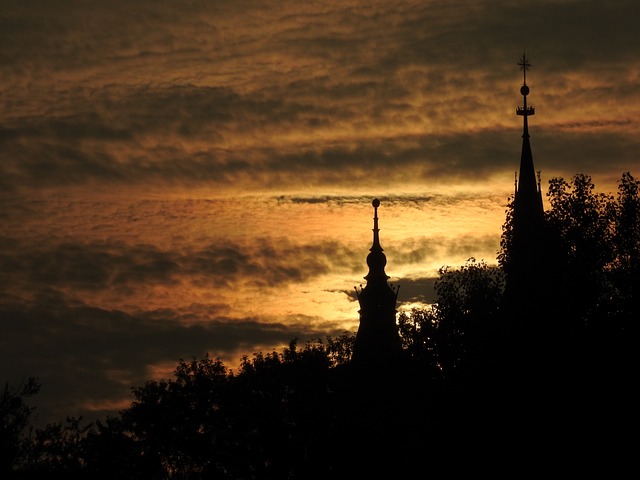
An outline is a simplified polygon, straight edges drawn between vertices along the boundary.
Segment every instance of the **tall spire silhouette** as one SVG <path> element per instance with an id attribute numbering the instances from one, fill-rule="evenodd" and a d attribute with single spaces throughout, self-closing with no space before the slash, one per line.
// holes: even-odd
<path id="1" fill-rule="evenodd" d="M 399 359 L 402 349 L 396 323 L 396 306 L 399 287 L 394 288 L 387 283 L 389 277 L 385 271 L 387 260 L 380 242 L 378 222 L 378 209 L 380 202 L 376 197 L 371 204 L 374 208 L 373 242 L 366 260 L 370 271 L 364 278 L 368 282 L 359 292 L 356 287 L 356 293 L 360 306 L 360 322 L 356 336 L 352 360 L 355 365 L 382 366 L 387 365 Z"/>
<path id="2" fill-rule="evenodd" d="M 542 199 L 540 185 L 535 172 L 528 128 L 528 117 L 535 115 L 535 107 L 527 105 L 527 96 L 530 92 L 530 89 L 526 82 L 526 72 L 531 66 L 523 51 L 523 57 L 518 64 L 523 71 L 523 84 L 520 89 L 523 99 L 523 106 L 516 107 L 516 114 L 523 117 L 523 138 L 519 178 L 515 192 L 516 202 L 521 205 L 519 210 L 532 210 L 527 214 L 534 215 L 542 215 L 543 211 Z"/>
<path id="3" fill-rule="evenodd" d="M 509 315 L 518 317 L 525 323 L 538 316 L 537 306 L 545 288 L 544 275 L 549 274 L 544 265 L 549 261 L 545 226 L 543 202 L 539 174 L 535 171 L 530 139 L 528 118 L 536 114 L 533 106 L 528 105 L 527 98 L 530 92 L 526 74 L 531 66 L 524 52 L 518 64 L 523 72 L 523 83 L 520 89 L 524 105 L 516 107 L 516 115 L 523 117 L 522 147 L 519 172 L 516 176 L 512 215 L 511 234 L 507 263 L 505 267 L 507 281 L 505 294 L 509 309 Z"/>

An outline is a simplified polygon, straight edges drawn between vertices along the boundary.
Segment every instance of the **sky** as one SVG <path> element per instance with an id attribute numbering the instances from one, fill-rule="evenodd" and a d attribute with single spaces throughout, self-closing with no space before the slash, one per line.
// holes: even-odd
<path id="1" fill-rule="evenodd" d="M 495 266 L 506 206 L 520 161 L 522 118 L 515 115 L 523 79 L 518 62 L 525 50 L 532 68 L 527 72 L 528 103 L 537 109 L 529 124 L 535 166 L 541 173 L 543 193 L 550 178 L 591 174 L 598 191 L 615 194 L 622 172 L 640 175 L 640 29 L 640 2 L 629 0 L 463 0 L 219 1 L 195 0 L 0 0 L 0 380 L 16 385 L 29 376 L 39 377 L 43 389 L 32 401 L 40 422 L 61 421 L 70 414 L 90 420 L 116 414 L 133 400 L 131 389 L 149 380 L 170 377 L 179 360 L 213 356 L 234 371 L 243 355 L 277 350 L 296 337 L 300 343 L 358 329 L 358 304 L 353 291 L 367 273 L 366 258 L 372 241 L 373 198 L 379 198 L 380 235 L 391 283 L 399 285 L 399 311 L 434 302 L 433 283 L 441 266 L 460 267 L 471 257 Z"/>

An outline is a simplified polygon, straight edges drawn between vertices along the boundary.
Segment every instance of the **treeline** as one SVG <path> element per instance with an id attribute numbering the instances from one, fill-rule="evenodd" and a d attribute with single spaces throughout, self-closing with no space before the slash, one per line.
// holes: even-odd
<path id="1" fill-rule="evenodd" d="M 549 282 L 544 295 L 535 295 L 517 309 L 505 302 L 505 288 L 510 275 L 511 215 L 508 207 L 497 268 L 472 258 L 459 268 L 442 267 L 435 285 L 438 303 L 427 309 L 398 314 L 398 324 L 405 358 L 386 369 L 357 370 L 349 363 L 355 335 L 322 338 L 299 346 L 295 339 L 282 351 L 245 357 L 236 372 L 231 372 L 221 361 L 208 357 L 179 362 L 171 380 L 153 380 L 133 389 L 133 403 L 117 416 L 87 424 L 75 417 L 34 430 L 30 425 L 29 397 L 38 393 L 39 383 L 33 378 L 20 387 L 6 385 L 0 398 L 0 474 L 26 478 L 63 474 L 65 478 L 296 479 L 359 478 L 393 472 L 393 478 L 408 478 L 410 473 L 445 468 L 452 472 L 465 470 L 471 458 L 483 458 L 488 464 L 472 463 L 476 471 L 503 472 L 515 465 L 522 472 L 542 471 L 550 465 L 567 465 L 615 456 L 616 463 L 607 463 L 610 475 L 623 466 L 632 446 L 627 440 L 637 408 L 637 327 L 640 297 L 640 183 L 627 172 L 621 177 L 617 197 L 596 192 L 590 177 L 578 174 L 570 181 L 551 179 L 545 216 L 546 237 L 551 252 L 535 282 Z"/>

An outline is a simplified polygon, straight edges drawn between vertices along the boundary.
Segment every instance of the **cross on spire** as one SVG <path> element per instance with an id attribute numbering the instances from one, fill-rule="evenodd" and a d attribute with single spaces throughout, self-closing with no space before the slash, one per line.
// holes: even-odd
<path id="1" fill-rule="evenodd" d="M 523 70 L 524 80 L 523 84 L 526 85 L 526 72 L 531 66 L 531 65 L 525 55 L 525 51 L 523 51 L 523 53 L 522 57 L 518 63 L 518 66 L 519 64 L 521 70 Z"/>

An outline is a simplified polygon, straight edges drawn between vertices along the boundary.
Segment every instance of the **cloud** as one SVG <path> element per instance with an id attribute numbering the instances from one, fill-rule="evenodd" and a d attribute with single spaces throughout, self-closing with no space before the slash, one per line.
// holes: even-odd
<path id="1" fill-rule="evenodd" d="M 356 266 L 348 247 L 335 241 L 327 241 L 320 244 L 293 243 L 282 239 L 255 238 L 241 244 L 232 242 L 207 245 L 199 249 L 192 249 L 187 245 L 180 251 L 163 250 L 151 244 L 128 245 L 123 243 L 95 242 L 90 243 L 70 242 L 29 245 L 20 245 L 17 240 L 6 238 L 2 242 L 5 248 L 0 260 L 2 273 L 0 281 L 7 290 L 19 288 L 24 292 L 55 288 L 95 295 L 97 290 L 118 290 L 132 296 L 137 292 L 151 289 L 157 285 L 179 288 L 194 285 L 204 288 L 225 287 L 237 288 L 241 285 L 273 287 L 281 284 L 305 282 L 333 271 L 354 271 Z"/>
<path id="2" fill-rule="evenodd" d="M 34 402 L 44 421 L 62 420 L 67 414 L 115 414 L 114 410 L 95 412 L 95 407 L 87 408 L 85 404 L 107 401 L 120 406 L 130 395 L 130 387 L 142 385 L 148 379 L 148 371 L 152 366 L 163 363 L 176 365 L 179 359 L 201 358 L 207 353 L 224 360 L 228 368 L 236 368 L 241 354 L 278 348 L 298 336 L 301 341 L 343 333 L 326 329 L 318 330 L 306 323 L 263 323 L 251 318 L 235 319 L 215 316 L 196 323 L 187 321 L 191 316 L 207 315 L 214 312 L 194 306 L 192 310 L 171 310 L 140 312 L 134 316 L 115 310 L 105 310 L 76 302 L 53 290 L 41 292 L 34 301 L 27 305 L 16 303 L 4 295 L 0 304 L 3 333 L 1 344 L 0 378 L 15 381 L 31 376 L 38 376 L 43 384 L 42 392 Z"/>
<path id="3" fill-rule="evenodd" d="M 435 283 L 438 277 L 427 277 L 423 278 L 404 279 L 399 283 L 400 287 L 398 298 L 400 305 L 429 304 L 435 303 L 437 299 L 435 292 Z"/>
<path id="4" fill-rule="evenodd" d="M 474 179 L 512 163 L 513 143 L 519 125 L 512 109 L 518 103 L 516 53 L 508 53 L 508 46 L 535 38 L 532 101 L 539 103 L 539 121 L 565 125 L 576 124 L 567 107 L 578 105 L 599 113 L 585 120 L 608 130 L 597 134 L 605 136 L 620 125 L 600 113 L 602 104 L 615 105 L 631 129 L 638 114 L 623 109 L 636 94 L 634 75 L 622 75 L 629 48 L 598 54 L 607 45 L 638 43 L 632 28 L 625 29 L 635 6 L 627 2 L 596 3 L 542 2 L 533 7 L 514 2 L 473 2 L 462 8 L 441 2 L 409 3 L 401 7 L 385 2 L 309 8 L 286 2 L 275 12 L 252 5 L 250 15 L 245 9 L 210 7 L 197 2 L 182 6 L 177 16 L 172 2 L 147 3 L 110 2 L 110 8 L 94 10 L 81 1 L 73 12 L 53 10 L 48 18 L 12 5 L 7 22 L 18 36 L 3 48 L 21 62 L 31 57 L 17 40 L 38 31 L 30 50 L 38 65 L 53 61 L 63 73 L 53 72 L 47 83 L 30 83 L 29 96 L 13 87 L 0 130 L 6 144 L 2 157 L 5 189 L 34 186 L 58 187 L 99 182 L 122 184 L 190 184 L 197 182 L 221 188 L 296 188 L 301 182 L 318 186 L 389 181 L 399 184 L 416 175 L 423 181 L 451 178 Z M 575 41 L 592 42 L 599 36 L 608 39 L 588 50 L 608 68 L 591 69 Z M 562 30 L 548 24 L 548 18 L 564 18 Z M 573 70 L 561 69 L 556 62 L 574 59 Z"/>

